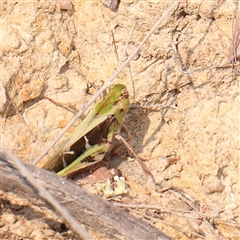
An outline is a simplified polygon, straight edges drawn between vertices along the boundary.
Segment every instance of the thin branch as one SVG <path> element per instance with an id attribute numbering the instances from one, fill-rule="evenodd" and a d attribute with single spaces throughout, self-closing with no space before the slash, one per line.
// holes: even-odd
<path id="1" fill-rule="evenodd" d="M 124 51 L 123 49 L 119 62 L 119 66 L 122 64 L 124 56 L 126 55 L 127 48 L 130 42 L 131 36 L 132 38 L 133 31 L 136 25 L 136 21 L 134 21 L 134 22 L 131 29 L 129 34 L 128 37 L 127 41 L 124 47 Z"/>
<path id="2" fill-rule="evenodd" d="M 145 209 L 149 209 L 162 210 L 175 211 L 185 213 L 193 213 L 193 212 L 198 214 L 200 218 L 204 218 L 206 217 L 202 214 L 198 212 L 188 210 L 184 210 L 175 208 L 166 207 L 157 205 L 145 204 L 125 204 L 116 202 L 115 204 L 114 202 L 114 205 L 119 207 L 130 208 Z"/>
<path id="3" fill-rule="evenodd" d="M 76 115 L 58 135 L 41 154 L 34 160 L 34 164 L 37 164 L 49 151 L 59 140 L 65 133 L 79 118 L 94 102 L 106 89 L 112 85 L 113 81 L 118 75 L 129 63 L 140 50 L 145 43 L 148 39 L 162 22 L 178 4 L 178 0 L 175 0 L 171 5 L 162 15 L 159 19 L 150 30 L 136 49 L 128 59 L 118 67 L 118 68 L 112 75 L 97 92 L 89 101 Z"/>
<path id="4" fill-rule="evenodd" d="M 232 68 L 233 66 L 233 64 L 231 63 L 227 63 L 220 65 L 210 66 L 202 67 L 198 67 L 194 69 L 190 69 L 184 70 L 183 64 L 182 63 L 180 59 L 180 54 L 175 43 L 174 44 L 173 38 L 171 42 L 171 43 L 173 51 L 173 57 L 176 62 L 178 66 L 179 71 L 183 74 L 186 75 L 190 75 L 196 72 L 200 72 L 202 71 L 214 69 L 219 69 Z M 233 61 L 235 65 L 235 66 L 239 66 L 239 64 L 237 64 Z"/>
<path id="5" fill-rule="evenodd" d="M 40 142 L 41 139 L 43 135 L 45 130 L 45 126 L 44 126 L 47 113 L 48 112 L 44 111 L 44 122 L 43 120 L 40 134 L 37 139 L 32 150 L 30 157 L 30 162 L 32 163 L 35 152 L 37 147 Z"/>

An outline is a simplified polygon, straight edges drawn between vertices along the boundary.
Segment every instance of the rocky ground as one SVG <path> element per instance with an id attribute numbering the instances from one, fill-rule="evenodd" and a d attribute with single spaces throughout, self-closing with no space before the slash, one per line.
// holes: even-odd
<path id="1" fill-rule="evenodd" d="M 114 81 L 126 85 L 130 94 L 131 106 L 124 122 L 132 134 L 133 138 L 130 144 L 139 157 L 143 159 L 153 175 L 157 184 L 142 169 L 125 148 L 105 166 L 109 168 L 119 167 L 131 190 L 125 195 L 111 198 L 113 202 L 122 203 L 135 216 L 143 219 L 156 227 L 174 239 L 236 239 L 240 238 L 239 204 L 239 62 L 233 67 L 231 63 L 231 43 L 233 38 L 234 22 L 238 10 L 235 1 L 181 1 L 175 11 L 166 18 L 144 45 L 139 53 Z M 121 1 L 117 10 L 113 11 L 99 1 L 78 1 L 72 0 L 72 9 L 64 10 L 61 2 L 31 1 L 4 1 L 0 3 L 2 24 L 1 31 L 2 36 L 1 77 L 0 90 L 1 94 L 0 109 L 2 113 L 1 122 L 1 139 L 8 148 L 25 161 L 36 158 L 57 134 L 74 116 L 72 112 L 47 100 L 44 96 L 48 97 L 57 102 L 74 106 L 79 109 L 112 74 L 121 60 L 125 61 L 166 9 L 170 6 L 171 1 Z M 45 209 L 36 209 L 25 199 L 21 199 L 10 193 L 2 193 L 0 229 L 2 239 L 70 239 L 71 234 L 67 235 L 56 215 Z M 92 176 L 77 181 L 90 191 L 100 195 Z M 29 214 L 29 209 L 34 209 L 35 215 Z M 124 55 L 123 51 L 126 43 L 129 44 Z M 126 204 L 134 204 L 135 208 L 129 208 Z"/>

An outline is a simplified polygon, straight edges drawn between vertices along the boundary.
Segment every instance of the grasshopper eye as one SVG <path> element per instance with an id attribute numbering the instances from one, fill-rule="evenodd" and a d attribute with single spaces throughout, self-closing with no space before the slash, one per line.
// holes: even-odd
<path id="1" fill-rule="evenodd" d="M 121 97 L 125 98 L 129 98 L 129 94 L 126 88 L 123 89 L 123 94 L 122 92 Z"/>

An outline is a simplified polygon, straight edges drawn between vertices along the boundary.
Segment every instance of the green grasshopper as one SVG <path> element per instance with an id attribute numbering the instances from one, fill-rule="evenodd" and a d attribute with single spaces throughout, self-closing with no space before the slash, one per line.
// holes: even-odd
<path id="1" fill-rule="evenodd" d="M 87 167 L 94 165 L 99 162 L 102 161 L 106 153 L 110 147 L 116 133 L 120 131 L 122 126 L 124 116 L 129 109 L 130 102 L 129 101 L 129 96 L 126 87 L 121 84 L 115 84 L 110 90 L 103 100 L 99 101 L 86 117 L 68 138 L 61 144 L 59 148 L 41 167 L 47 170 L 54 171 L 60 176 L 70 176 L 78 172 Z"/>

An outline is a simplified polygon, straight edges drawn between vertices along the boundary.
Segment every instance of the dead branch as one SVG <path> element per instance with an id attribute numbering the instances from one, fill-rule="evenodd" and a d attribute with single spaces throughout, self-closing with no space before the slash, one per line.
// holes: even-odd
<path id="1" fill-rule="evenodd" d="M 70 215 L 74 217 L 79 223 L 83 224 L 86 228 L 90 228 L 105 234 L 109 239 L 171 239 L 152 226 L 139 219 L 136 219 L 127 212 L 117 208 L 111 204 L 103 200 L 98 196 L 89 193 L 74 183 L 66 179 L 58 177 L 55 173 L 38 168 L 30 164 L 24 163 L 25 167 L 29 170 L 39 183 L 44 186 L 51 195 L 61 204 L 62 208 L 66 208 Z M 42 194 L 39 191 L 22 173 L 20 169 L 13 162 L 13 161 L 9 155 L 1 149 L 0 154 L 0 158 L 1 180 L 0 189 L 7 192 L 12 192 L 33 202 L 36 204 L 36 199 L 43 198 Z"/>
<path id="2" fill-rule="evenodd" d="M 1 150 L 0 148 L 0 153 L 1 159 L 3 163 L 8 163 L 11 169 L 15 169 L 15 174 L 23 178 L 25 183 L 31 187 L 34 192 L 36 192 L 39 197 L 43 200 L 51 205 L 64 219 L 66 224 L 77 234 L 80 239 L 92 239 L 85 229 L 81 226 L 65 208 L 59 204 L 59 203 L 44 186 L 44 185 L 35 178 L 32 173 L 24 164 L 21 160 L 11 153 L 10 149 L 9 151 L 0 141 Z M 4 165 L 7 166 L 7 164 Z M 4 160 L 6 159 L 7 161 Z M 19 186 L 18 184 L 17 187 Z"/>

